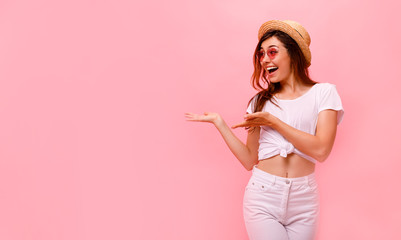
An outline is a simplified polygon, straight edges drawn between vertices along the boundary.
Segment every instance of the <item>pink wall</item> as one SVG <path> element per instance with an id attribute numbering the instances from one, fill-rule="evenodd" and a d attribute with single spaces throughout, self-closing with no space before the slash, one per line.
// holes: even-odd
<path id="1" fill-rule="evenodd" d="M 251 56 L 257 41 L 257 30 L 263 22 L 272 19 L 292 19 L 304 24 L 311 36 L 312 65 L 310 69 L 314 81 L 336 83 L 345 109 L 344 120 L 339 127 L 336 142 L 331 156 L 325 163 L 317 165 L 316 173 L 321 187 L 322 211 L 318 239 L 400 239 L 401 195 L 400 191 L 401 143 L 400 80 L 401 4 L 397 1 L 273 1 L 139 1 L 88 1 L 13 0 L 0 3 L 0 240 L 106 239 L 248 239 L 242 217 L 242 199 L 245 186 L 251 174 L 243 168 L 232 154 L 215 128 L 211 124 L 186 122 L 184 112 L 218 111 L 231 126 L 241 121 L 249 98 L 255 93 L 249 81 L 252 70 Z M 234 129 L 235 134 L 245 141 L 246 135 L 244 129 Z"/>

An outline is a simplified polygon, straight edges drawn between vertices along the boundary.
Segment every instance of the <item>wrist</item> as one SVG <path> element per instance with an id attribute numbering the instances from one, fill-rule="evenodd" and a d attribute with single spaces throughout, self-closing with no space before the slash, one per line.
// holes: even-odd
<path id="1" fill-rule="evenodd" d="M 217 127 L 215 128 L 219 128 L 225 124 L 224 120 L 223 119 L 219 114 L 217 117 L 213 122 L 213 124 Z"/>
<path id="2" fill-rule="evenodd" d="M 279 119 L 273 115 L 270 114 L 268 120 L 268 124 L 266 124 L 270 127 L 275 128 L 277 126 Z"/>

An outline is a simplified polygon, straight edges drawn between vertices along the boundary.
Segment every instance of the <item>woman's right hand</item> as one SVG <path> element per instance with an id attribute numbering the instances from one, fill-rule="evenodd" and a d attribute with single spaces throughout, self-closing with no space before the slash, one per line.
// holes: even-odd
<path id="1" fill-rule="evenodd" d="M 202 115 L 193 113 L 185 113 L 185 115 L 187 119 L 187 121 L 192 121 L 205 122 L 209 122 L 214 124 L 215 125 L 223 121 L 222 120 L 221 116 L 217 113 L 210 112 L 206 112 Z"/>

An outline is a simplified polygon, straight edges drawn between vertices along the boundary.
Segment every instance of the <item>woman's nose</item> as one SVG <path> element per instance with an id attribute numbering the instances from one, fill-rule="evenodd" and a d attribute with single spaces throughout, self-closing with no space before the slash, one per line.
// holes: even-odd
<path id="1" fill-rule="evenodd" d="M 262 60 L 262 63 L 269 62 L 270 62 L 270 60 L 269 56 L 265 53 Z"/>

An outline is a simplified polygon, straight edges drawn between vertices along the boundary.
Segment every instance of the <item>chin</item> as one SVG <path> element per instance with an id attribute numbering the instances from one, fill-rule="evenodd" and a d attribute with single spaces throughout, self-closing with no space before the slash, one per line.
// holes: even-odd
<path id="1" fill-rule="evenodd" d="M 281 82 L 281 80 L 277 80 L 275 77 L 274 79 L 270 79 L 268 80 L 272 83 L 276 83 Z"/>

